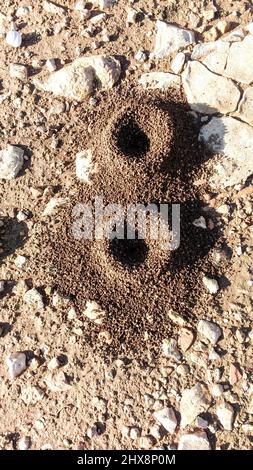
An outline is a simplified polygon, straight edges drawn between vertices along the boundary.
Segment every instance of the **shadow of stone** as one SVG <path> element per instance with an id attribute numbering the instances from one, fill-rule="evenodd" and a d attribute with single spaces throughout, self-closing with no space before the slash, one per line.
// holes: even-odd
<path id="1" fill-rule="evenodd" d="M 3 246 L 2 247 L 3 251 L 0 255 L 0 263 L 9 255 L 14 253 L 17 248 L 23 247 L 27 238 L 28 232 L 27 225 L 23 222 L 18 222 L 15 218 L 4 217 L 0 219 L 4 222 L 3 231 L 0 237 L 0 240 Z"/>

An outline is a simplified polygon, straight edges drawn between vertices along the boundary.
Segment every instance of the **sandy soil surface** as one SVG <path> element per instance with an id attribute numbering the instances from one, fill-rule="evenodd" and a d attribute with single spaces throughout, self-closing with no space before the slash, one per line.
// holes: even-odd
<path id="1" fill-rule="evenodd" d="M 23 36 L 22 48 L 12 48 L 0 37 L 0 149 L 10 144 L 23 148 L 27 158 L 17 178 L 0 182 L 0 280 L 5 281 L 0 296 L 0 449 L 102 449 L 175 448 L 184 432 L 206 432 L 212 449 L 250 449 L 253 435 L 252 328 L 253 279 L 252 262 L 252 195 L 251 186 L 228 189 L 216 195 L 208 190 L 208 174 L 201 190 L 201 198 L 209 226 L 221 235 L 222 244 L 212 249 L 208 255 L 219 276 L 220 291 L 215 297 L 205 291 L 202 280 L 201 264 L 194 274 L 201 303 L 188 318 L 174 300 L 173 311 L 167 310 L 163 296 L 159 313 L 159 336 L 147 330 L 145 322 L 138 320 L 136 340 L 126 334 L 119 348 L 119 334 L 108 352 L 90 322 L 79 312 L 74 300 L 63 295 L 59 279 L 62 272 L 62 262 L 54 280 L 42 275 L 44 258 L 51 264 L 50 253 L 39 236 L 45 225 L 54 231 L 63 224 L 62 218 L 52 217 L 49 222 L 42 214 L 51 197 L 75 197 L 78 185 L 75 173 L 75 156 L 90 139 L 100 141 L 104 123 L 97 120 L 114 91 L 97 93 L 95 98 L 77 104 L 38 90 L 32 80 L 47 73 L 46 60 L 54 58 L 59 68 L 82 55 L 105 54 L 117 56 L 122 64 L 122 87 L 141 91 L 137 80 L 143 72 L 150 70 L 170 71 L 170 60 L 139 62 L 134 55 L 141 49 L 150 53 L 154 50 L 155 20 L 162 19 L 193 29 L 202 40 L 208 39 L 208 30 L 222 18 L 236 24 L 246 24 L 253 20 L 253 2 L 216 1 L 217 13 L 211 21 L 206 19 L 204 13 L 212 2 L 204 1 L 120 1 L 112 8 L 106 11 L 107 17 L 92 36 L 85 34 L 86 22 L 74 8 L 76 1 L 61 1 L 67 9 L 63 16 L 45 12 L 42 1 L 1 1 L 0 12 L 8 17 L 9 25 L 13 20 Z M 195 420 L 184 430 L 180 424 L 180 402 L 184 391 L 200 382 L 205 388 L 209 404 L 195 415 L 204 418 Z M 10 354 L 21 351 L 26 354 L 26 370 L 14 380 L 10 380 L 6 360 Z M 198 321 L 209 319 L 221 328 L 219 343 L 212 345 L 198 330 Z M 155 411 L 171 406 L 175 411 L 177 427 L 171 435 L 154 416 Z M 217 414 L 217 407 L 225 401 L 232 408 L 232 426 L 225 429 Z M 24 81 L 11 77 L 9 67 L 11 63 L 25 64 L 28 69 L 28 79 Z M 43 308 L 36 308 L 24 300 L 25 292 L 35 287 L 42 296 Z M 132 298 L 127 306 L 133 309 L 142 303 L 144 274 L 135 285 L 136 305 Z M 139 21 L 126 26 L 127 9 L 130 5 L 139 11 Z M 172 346 L 172 353 L 166 358 L 162 351 L 161 342 L 173 338 L 180 347 Z M 16 11 L 19 6 L 33 6 L 26 16 L 16 17 Z M 116 318 L 110 325 L 109 344 L 118 323 Z M 90 122 L 96 122 L 97 136 L 90 133 Z M 191 346 L 184 351 L 187 334 L 192 336 Z M 184 278 L 184 295 L 193 280 Z M 126 292 L 121 298 L 121 308 L 127 296 Z M 113 276 L 108 286 L 113 290 Z M 114 306 L 117 297 L 112 292 Z M 124 315 L 119 315 L 119 321 L 124 321 Z M 139 299 L 136 284 L 140 285 Z M 57 231 L 60 245 L 62 238 Z"/>

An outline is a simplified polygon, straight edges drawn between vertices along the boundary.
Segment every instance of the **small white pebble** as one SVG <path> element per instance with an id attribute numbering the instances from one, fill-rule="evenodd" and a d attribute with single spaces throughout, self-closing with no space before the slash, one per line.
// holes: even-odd
<path id="1" fill-rule="evenodd" d="M 49 71 L 50 72 L 54 72 L 57 68 L 56 64 L 55 59 L 51 58 L 52 59 L 47 59 L 46 62 L 46 66 Z"/>
<path id="2" fill-rule="evenodd" d="M 216 279 L 210 278 L 206 276 L 203 277 L 203 282 L 206 288 L 210 293 L 215 294 L 219 291 L 219 285 Z"/>
<path id="3" fill-rule="evenodd" d="M 18 449 L 21 450 L 28 450 L 30 448 L 31 444 L 31 440 L 29 436 L 25 436 L 21 438 L 18 442 Z"/>
<path id="4" fill-rule="evenodd" d="M 13 47 L 17 48 L 21 46 L 22 41 L 22 37 L 20 33 L 18 31 L 12 30 L 8 32 L 6 36 L 6 43 L 12 47 Z"/>
<path id="5" fill-rule="evenodd" d="M 11 379 L 14 379 L 19 376 L 22 372 L 26 370 L 26 356 L 25 354 L 21 352 L 16 352 L 18 353 L 13 353 L 8 356 L 6 360 L 9 370 L 9 375 Z"/>

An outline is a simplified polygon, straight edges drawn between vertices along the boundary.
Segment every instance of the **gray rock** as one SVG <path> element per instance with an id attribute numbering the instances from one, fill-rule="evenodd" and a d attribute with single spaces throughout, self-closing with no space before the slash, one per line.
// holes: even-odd
<path id="1" fill-rule="evenodd" d="M 77 178 L 87 183 L 90 183 L 92 174 L 96 173 L 97 169 L 97 165 L 94 162 L 92 153 L 90 149 L 88 149 L 78 153 L 76 156 L 76 174 Z"/>
<path id="2" fill-rule="evenodd" d="M 181 360 L 181 354 L 178 348 L 177 341 L 173 338 L 169 339 L 167 339 L 163 340 L 162 345 L 163 356 L 167 357 L 176 362 Z"/>
<path id="3" fill-rule="evenodd" d="M 172 407 L 167 407 L 162 409 L 155 412 L 154 411 L 154 416 L 157 421 L 171 434 L 173 434 L 177 426 L 177 419 L 174 411 Z"/>
<path id="4" fill-rule="evenodd" d="M 114 84 L 118 81 L 121 71 L 121 66 L 118 60 L 111 56 L 107 56 L 97 55 L 98 56 L 81 57 L 75 60 L 74 62 L 51 74 L 44 80 L 35 79 L 34 84 L 40 89 L 51 92 L 55 95 L 64 97 L 71 100 L 82 101 L 88 98 L 92 95 L 96 88 L 106 90 L 112 88 Z"/>
<path id="5" fill-rule="evenodd" d="M 185 389 L 182 394 L 180 405 L 181 421 L 181 427 L 184 428 L 193 422 L 199 414 L 205 412 L 209 408 L 210 404 L 210 397 L 209 393 L 207 389 L 204 385 L 198 383 L 190 389 Z"/>
<path id="6" fill-rule="evenodd" d="M 219 285 L 216 279 L 210 278 L 206 276 L 204 276 L 203 279 L 203 283 L 206 288 L 210 293 L 215 294 L 219 291 Z"/>
<path id="7" fill-rule="evenodd" d="M 207 435 L 204 431 L 200 431 L 198 432 L 185 434 L 180 437 L 179 443 L 178 450 L 211 450 L 211 448 Z"/>
<path id="8" fill-rule="evenodd" d="M 239 104 L 238 113 L 239 117 L 244 121 L 253 126 L 253 87 L 250 87 L 245 90 L 242 98 Z"/>
<path id="9" fill-rule="evenodd" d="M 239 42 L 234 42 L 230 47 L 227 62 L 226 68 L 224 74 L 228 77 L 240 82 L 247 84 L 253 83 L 252 51 L 253 47 L 253 36 L 248 34 L 243 41 Z"/>
<path id="10" fill-rule="evenodd" d="M 16 146 L 8 145 L 8 147 L 0 152 L 0 179 L 5 179 L 9 180 L 13 179 L 17 176 L 21 169 L 23 165 L 24 161 L 23 154 L 24 156 L 24 151 Z"/>
<path id="11" fill-rule="evenodd" d="M 213 164 L 212 175 L 210 179 L 210 184 L 217 189 L 245 182 L 248 177 L 252 174 L 253 164 L 253 131 L 252 127 L 237 120 L 231 117 L 221 117 L 219 118 L 213 117 L 210 122 L 202 127 L 199 135 L 199 139 L 206 144 L 207 148 L 214 154 L 224 154 Z"/>
<path id="12" fill-rule="evenodd" d="M 232 112 L 236 110 L 240 97 L 240 92 L 236 85 L 230 80 L 224 77 L 215 74 L 211 72 L 203 65 L 199 62 L 193 61 L 188 63 L 182 75 L 183 86 L 189 103 L 193 110 L 199 112 L 206 114 L 211 114 L 219 112 L 224 113 Z"/>
<path id="13" fill-rule="evenodd" d="M 218 406 L 216 410 L 217 415 L 222 425 L 225 430 L 231 431 L 233 427 L 234 417 L 234 410 L 232 406 L 229 402 L 224 402 L 219 405 Z"/>
<path id="14" fill-rule="evenodd" d="M 211 322 L 206 320 L 200 320 L 197 327 L 198 332 L 209 340 L 212 345 L 215 345 L 220 337 L 222 333 L 222 331 L 219 326 L 214 323 Z"/>
<path id="15" fill-rule="evenodd" d="M 44 305 L 43 298 L 39 291 L 37 289 L 33 288 L 32 288 L 25 293 L 23 298 L 26 303 L 37 310 L 42 310 L 44 309 Z"/>
<path id="16" fill-rule="evenodd" d="M 7 357 L 6 362 L 8 366 L 9 371 L 9 375 L 12 380 L 19 376 L 22 372 L 26 370 L 26 356 L 24 353 L 20 352 L 16 352 L 11 354 Z"/>
<path id="17" fill-rule="evenodd" d="M 186 57 L 184 53 L 183 52 L 179 52 L 175 57 L 172 62 L 171 64 L 171 68 L 172 72 L 176 74 L 180 74 L 182 71 L 185 63 Z"/>
<path id="18" fill-rule="evenodd" d="M 152 72 L 148 73 L 145 73 L 140 77 L 139 82 L 145 89 L 157 89 L 166 90 L 174 86 L 180 86 L 181 82 L 180 77 L 174 74 L 173 74 L 166 72 Z"/>
<path id="19" fill-rule="evenodd" d="M 195 42 L 195 36 L 193 32 L 189 30 L 177 27 L 177 26 L 159 20 L 157 23 L 157 29 L 155 45 L 155 49 L 154 53 L 156 58 L 160 59 L 165 57 L 186 47 Z"/>

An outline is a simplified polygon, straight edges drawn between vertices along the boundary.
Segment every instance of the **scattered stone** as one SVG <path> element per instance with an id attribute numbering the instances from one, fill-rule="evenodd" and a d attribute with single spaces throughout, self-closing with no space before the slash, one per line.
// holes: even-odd
<path id="1" fill-rule="evenodd" d="M 181 359 L 181 353 L 180 353 L 177 345 L 177 341 L 175 339 L 171 338 L 172 339 L 167 339 L 163 340 L 162 345 L 162 351 L 164 356 L 171 359 L 175 361 L 180 361 Z"/>
<path id="2" fill-rule="evenodd" d="M 239 104 L 238 113 L 239 117 L 244 121 L 251 125 L 253 125 L 253 87 L 250 87 L 245 90 L 242 98 Z"/>
<path id="3" fill-rule="evenodd" d="M 203 430 L 202 432 L 197 432 L 193 433 L 185 434 L 180 437 L 179 442 L 178 450 L 211 450 L 211 447 L 208 439 L 206 434 Z"/>
<path id="4" fill-rule="evenodd" d="M 224 402 L 217 406 L 216 412 L 220 422 L 225 430 L 232 431 L 233 427 L 234 417 L 234 410 L 231 404 L 227 402 Z"/>
<path id="5" fill-rule="evenodd" d="M 146 52 L 142 49 L 140 49 L 135 55 L 135 60 L 143 63 L 144 62 L 147 60 L 147 56 Z"/>
<path id="6" fill-rule="evenodd" d="M 9 375 L 12 380 L 19 376 L 23 372 L 27 369 L 26 362 L 26 356 L 25 354 L 21 352 L 16 352 L 18 353 L 12 353 L 7 357 L 6 361 L 9 371 Z"/>
<path id="7" fill-rule="evenodd" d="M 192 424 L 198 415 L 204 412 L 209 408 L 210 404 L 210 396 L 207 389 L 204 385 L 198 383 L 190 389 L 185 389 L 182 394 L 181 403 L 180 401 L 181 424 L 182 428 L 185 428 L 187 425 Z"/>
<path id="8" fill-rule="evenodd" d="M 225 204 L 224 204 L 220 206 L 216 209 L 216 212 L 222 215 L 228 215 L 230 211 L 230 209 L 229 205 Z"/>
<path id="9" fill-rule="evenodd" d="M 249 414 L 253 414 L 253 396 L 251 396 L 249 404 L 247 411 Z"/>
<path id="10" fill-rule="evenodd" d="M 18 212 L 16 217 L 17 217 L 18 222 L 22 222 L 26 220 L 27 220 L 27 219 L 29 216 L 29 211 L 23 210 L 22 210 Z"/>
<path id="11" fill-rule="evenodd" d="M 30 448 L 31 444 L 31 438 L 29 436 L 25 436 L 21 438 L 18 442 L 18 449 L 21 450 L 28 450 Z"/>
<path id="12" fill-rule="evenodd" d="M 235 42 L 230 45 L 227 61 L 227 63 L 224 74 L 228 77 L 236 81 L 247 84 L 251 84 L 253 81 L 253 70 L 251 66 L 251 57 L 253 45 L 253 36 L 248 34 L 243 41 L 239 42 Z"/>
<path id="13" fill-rule="evenodd" d="M 207 227 L 205 219 L 203 216 L 198 217 L 200 218 L 194 220 L 193 223 L 194 226 L 204 229 L 208 228 Z"/>
<path id="14" fill-rule="evenodd" d="M 8 32 L 6 36 L 6 43 L 10 46 L 16 48 L 20 47 L 22 43 L 22 37 L 21 35 L 18 31 L 12 30 Z"/>
<path id="15" fill-rule="evenodd" d="M 40 387 L 36 386 L 30 386 L 29 384 L 29 386 L 22 388 L 21 394 L 21 398 L 23 402 L 27 405 L 33 405 L 40 401 L 44 398 L 44 392 Z"/>
<path id="16" fill-rule="evenodd" d="M 177 27 L 177 26 L 159 20 L 157 23 L 157 29 L 155 45 L 155 49 L 154 53 L 156 58 L 159 59 L 163 58 L 186 47 L 195 42 L 195 36 L 193 32 L 189 30 Z"/>
<path id="17" fill-rule="evenodd" d="M 154 411 L 154 416 L 157 421 L 171 434 L 173 434 L 174 433 L 177 426 L 177 420 L 173 408 L 169 407 L 167 407 L 162 409 L 155 412 Z"/>
<path id="18" fill-rule="evenodd" d="M 49 361 L 48 366 L 47 366 L 50 371 L 52 371 L 59 368 L 61 365 L 61 364 L 60 360 L 56 357 L 53 358 Z"/>
<path id="19" fill-rule="evenodd" d="M 240 91 L 236 85 L 231 80 L 213 73 L 208 70 L 204 65 L 197 61 L 192 61 L 187 63 L 187 65 L 182 75 L 183 86 L 189 103 L 193 110 L 199 112 L 206 114 L 213 114 L 219 112 L 225 114 L 236 110 L 240 97 Z"/>
<path id="20" fill-rule="evenodd" d="M 94 16 L 90 19 L 90 23 L 94 25 L 95 24 L 97 24 L 105 20 L 107 17 L 106 13 L 100 13 Z"/>
<path id="21" fill-rule="evenodd" d="M 182 71 L 184 67 L 185 61 L 186 58 L 184 53 L 183 52 L 179 52 L 175 57 L 171 63 L 171 68 L 172 72 L 176 74 L 180 74 Z"/>
<path id="22" fill-rule="evenodd" d="M 231 26 L 231 23 L 226 21 L 227 20 L 220 20 L 216 25 L 216 26 L 218 30 L 222 35 L 226 33 L 230 30 Z"/>
<path id="23" fill-rule="evenodd" d="M 142 449 L 149 449 L 155 445 L 156 441 L 157 440 L 153 437 L 155 436 L 148 435 L 140 438 L 139 443 L 139 447 Z"/>
<path id="24" fill-rule="evenodd" d="M 188 375 L 190 371 L 190 369 L 189 365 L 185 364 L 180 364 L 176 369 L 176 371 L 179 375 L 184 376 Z"/>
<path id="25" fill-rule="evenodd" d="M 44 80 L 35 79 L 34 84 L 40 89 L 51 92 L 55 95 L 62 96 L 71 100 L 82 101 L 88 98 L 92 95 L 96 88 L 106 90 L 112 88 L 114 84 L 118 81 L 121 71 L 121 67 L 120 62 L 113 57 L 109 56 L 98 56 L 81 57 L 75 60 L 74 62 L 51 74 Z"/>
<path id="26" fill-rule="evenodd" d="M 43 9 L 48 13 L 52 14 L 65 15 L 66 13 L 66 12 L 65 8 L 47 0 L 44 0 L 43 5 Z"/>
<path id="27" fill-rule="evenodd" d="M 202 127 L 200 131 L 199 138 L 213 154 L 219 154 L 223 155 L 218 160 L 212 167 L 212 174 L 210 180 L 211 186 L 217 189 L 235 185 L 246 181 L 248 177 L 252 174 L 253 162 L 253 131 L 252 127 L 231 117 L 221 117 L 219 118 L 213 117 L 210 122 Z"/>
<path id="28" fill-rule="evenodd" d="M 220 397 L 224 392 L 223 386 L 220 384 L 214 384 L 211 388 L 211 395 L 214 397 Z"/>
<path id="29" fill-rule="evenodd" d="M 137 19 L 138 12 L 134 9 L 133 8 L 129 8 L 127 11 L 127 17 L 126 24 L 127 26 L 132 24 L 136 23 Z"/>
<path id="30" fill-rule="evenodd" d="M 131 427 L 129 433 L 129 435 L 130 439 L 135 440 L 140 437 L 141 433 L 141 430 L 137 427 Z"/>
<path id="31" fill-rule="evenodd" d="M 17 78 L 22 81 L 26 81 L 28 77 L 28 73 L 27 68 L 25 65 L 20 64 L 16 64 L 12 63 L 14 64 L 10 64 L 9 69 L 10 77 L 15 78 Z"/>
<path id="32" fill-rule="evenodd" d="M 180 86 L 181 81 L 179 76 L 166 72 L 151 72 L 149 73 L 145 73 L 140 77 L 139 82 L 145 89 L 157 89 L 166 90 L 172 87 L 179 86 Z"/>
<path id="33" fill-rule="evenodd" d="M 24 156 L 24 151 L 18 147 L 10 145 L 8 145 L 6 149 L 0 151 L 0 179 L 5 179 L 9 180 L 13 179 L 17 176 L 21 169 L 23 165 L 24 161 L 23 154 Z"/>
<path id="34" fill-rule="evenodd" d="M 203 279 L 203 283 L 206 288 L 210 293 L 215 294 L 219 291 L 219 285 L 216 279 L 210 278 L 206 276 L 204 276 Z"/>
<path id="35" fill-rule="evenodd" d="M 6 281 L 2 280 L 0 282 L 0 293 L 3 293 L 5 289 L 5 282 Z"/>
<path id="36" fill-rule="evenodd" d="M 180 349 L 184 352 L 186 352 L 192 345 L 194 341 L 194 335 L 192 331 L 190 329 L 186 328 L 181 328 L 179 335 L 178 342 Z"/>
<path id="37" fill-rule="evenodd" d="M 81 180 L 87 183 L 91 183 L 91 176 L 96 173 L 97 169 L 97 165 L 94 162 L 92 151 L 89 149 L 77 153 L 76 158 L 76 176 Z"/>
<path id="38" fill-rule="evenodd" d="M 51 58 L 52 59 L 47 59 L 46 62 L 46 66 L 49 71 L 49 72 L 53 72 L 56 71 L 57 67 L 55 59 Z"/>
<path id="39" fill-rule="evenodd" d="M 208 422 L 204 419 L 200 417 L 197 417 L 195 421 L 195 424 L 197 428 L 202 429 L 207 429 L 208 427 Z"/>
<path id="40" fill-rule="evenodd" d="M 18 255 L 15 260 L 15 262 L 14 260 L 16 266 L 21 269 L 26 263 L 27 262 L 27 258 L 25 256 L 19 255 Z"/>
<path id="41" fill-rule="evenodd" d="M 83 312 L 86 317 L 90 320 L 99 325 L 104 321 L 105 313 L 102 309 L 97 302 L 93 301 L 88 301 L 86 304 L 86 308 L 84 312 Z"/>
<path id="42" fill-rule="evenodd" d="M 95 0 L 98 4 L 101 9 L 102 9 L 114 6 L 118 1 L 119 0 Z"/>
<path id="43" fill-rule="evenodd" d="M 54 392 L 59 392 L 69 390 L 70 386 L 68 382 L 66 374 L 62 371 L 57 373 L 56 374 L 51 372 L 44 378 L 44 380 L 49 389 Z"/>
<path id="44" fill-rule="evenodd" d="M 52 197 L 50 200 L 47 204 L 42 214 L 42 216 L 51 216 L 55 214 L 59 208 L 63 207 L 68 201 L 68 198 Z"/>
<path id="45" fill-rule="evenodd" d="M 98 436 L 99 434 L 97 425 L 96 424 L 94 425 L 89 428 L 88 428 L 87 432 L 87 436 L 90 440 L 91 439 Z"/>
<path id="46" fill-rule="evenodd" d="M 33 307 L 37 310 L 43 310 L 45 306 L 44 307 L 44 303 L 43 298 L 41 294 L 36 288 L 32 288 L 25 293 L 23 299 L 29 306 Z"/>
<path id="47" fill-rule="evenodd" d="M 214 323 L 211 322 L 206 320 L 200 320 L 197 327 L 198 332 L 209 340 L 212 345 L 215 345 L 219 339 L 222 334 L 222 331 L 219 326 Z"/>
<path id="48" fill-rule="evenodd" d="M 124 425 L 123 427 L 122 425 L 121 432 L 122 436 L 125 438 L 129 437 L 130 429 L 129 427 Z"/>
<path id="49" fill-rule="evenodd" d="M 242 375 L 239 369 L 235 364 L 231 363 L 230 365 L 229 374 L 229 381 L 232 386 L 233 386 L 242 379 Z"/>
<path id="50" fill-rule="evenodd" d="M 32 8 L 33 7 L 27 6 L 20 6 L 22 7 L 18 7 L 15 14 L 17 18 L 27 16 L 30 12 Z"/>

